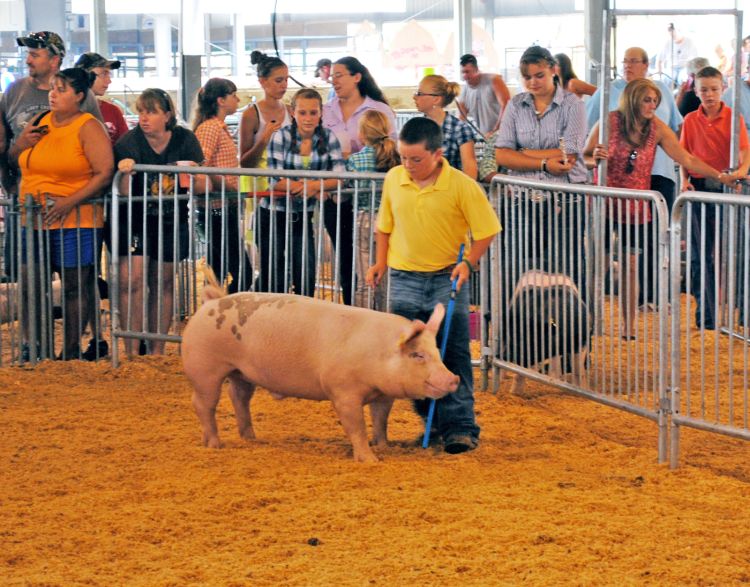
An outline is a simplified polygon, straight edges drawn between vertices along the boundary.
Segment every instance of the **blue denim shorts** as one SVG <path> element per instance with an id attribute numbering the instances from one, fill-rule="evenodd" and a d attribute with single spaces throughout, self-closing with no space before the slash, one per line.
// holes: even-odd
<path id="1" fill-rule="evenodd" d="M 101 252 L 102 236 L 102 229 L 86 228 L 71 228 L 50 230 L 34 231 L 33 258 L 38 262 L 39 256 L 40 239 L 42 239 L 42 248 L 49 251 L 50 265 L 55 268 L 67 268 L 82 267 L 94 265 L 95 259 Z M 26 229 L 22 229 L 22 263 L 27 264 L 26 237 Z"/>

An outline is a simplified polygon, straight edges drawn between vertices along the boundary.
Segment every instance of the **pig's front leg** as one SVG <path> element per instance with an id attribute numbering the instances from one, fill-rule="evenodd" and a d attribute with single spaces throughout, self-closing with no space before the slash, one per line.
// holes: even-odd
<path id="1" fill-rule="evenodd" d="M 332 398 L 333 405 L 341 422 L 345 432 L 349 438 L 353 448 L 353 455 L 355 460 L 359 462 L 377 462 L 378 459 L 369 446 L 364 416 L 363 404 L 360 397 L 352 397 L 344 394 L 344 397 Z"/>
<path id="2" fill-rule="evenodd" d="M 383 396 L 370 403 L 370 412 L 372 420 L 373 432 L 372 444 L 376 446 L 385 446 L 387 443 L 387 427 L 388 417 L 393 404 L 393 398 Z"/>

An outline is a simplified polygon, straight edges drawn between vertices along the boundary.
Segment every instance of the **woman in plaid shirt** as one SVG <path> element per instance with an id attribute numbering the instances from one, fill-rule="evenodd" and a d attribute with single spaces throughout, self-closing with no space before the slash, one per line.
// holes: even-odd
<path id="1" fill-rule="evenodd" d="M 477 179 L 478 167 L 474 147 L 474 134 L 468 124 L 446 111 L 445 107 L 452 103 L 460 93 L 460 85 L 439 75 L 428 75 L 420 82 L 418 90 L 414 94 L 414 101 L 418 110 L 441 126 L 443 137 L 443 155 L 452 167 L 461 170 L 472 178 Z"/>

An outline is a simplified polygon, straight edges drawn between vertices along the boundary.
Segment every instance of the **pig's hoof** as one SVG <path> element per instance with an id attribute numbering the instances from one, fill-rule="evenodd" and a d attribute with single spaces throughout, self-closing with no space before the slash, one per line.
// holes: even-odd
<path id="1" fill-rule="evenodd" d="M 369 463 L 378 463 L 380 459 L 372 452 L 364 454 L 355 454 L 354 457 L 356 462 Z"/>
<path id="2" fill-rule="evenodd" d="M 244 440 L 248 442 L 256 440 L 256 436 L 254 432 L 252 431 L 246 431 L 240 433 L 240 437 Z"/>
<path id="3" fill-rule="evenodd" d="M 217 437 L 212 437 L 214 438 L 204 438 L 204 442 L 203 443 L 205 447 L 215 449 L 219 449 L 223 446 L 222 445 L 220 441 Z"/>

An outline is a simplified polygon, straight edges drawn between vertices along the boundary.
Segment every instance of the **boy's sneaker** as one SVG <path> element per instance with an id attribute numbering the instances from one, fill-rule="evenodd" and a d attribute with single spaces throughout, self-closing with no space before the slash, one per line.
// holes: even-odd
<path id="1" fill-rule="evenodd" d="M 95 361 L 99 358 L 102 358 L 108 356 L 109 348 L 107 341 L 102 339 L 97 343 L 96 339 L 91 339 L 87 348 L 82 354 L 82 359 L 88 361 Z"/>
<path id="2" fill-rule="evenodd" d="M 450 454 L 458 454 L 473 450 L 478 446 L 478 440 L 467 434 L 449 434 L 444 440 L 444 451 Z"/>

